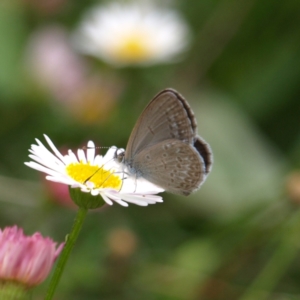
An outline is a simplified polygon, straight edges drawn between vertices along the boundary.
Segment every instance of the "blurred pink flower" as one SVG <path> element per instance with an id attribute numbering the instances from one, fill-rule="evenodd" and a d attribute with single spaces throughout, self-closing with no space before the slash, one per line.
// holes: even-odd
<path id="1" fill-rule="evenodd" d="M 78 55 L 74 51 L 69 41 L 68 33 L 64 28 L 52 25 L 37 31 L 31 36 L 25 58 L 26 62 L 26 67 L 36 83 L 44 89 L 48 91 L 79 121 L 86 124 L 92 124 L 106 121 L 110 116 L 123 89 L 123 81 L 115 75 L 94 73 L 90 69 L 89 65 Z"/>
<path id="2" fill-rule="evenodd" d="M 58 26 L 49 26 L 38 31 L 33 34 L 30 39 L 26 57 L 27 65 L 35 79 L 43 86 L 51 91 L 58 100 L 65 101 L 72 100 L 75 96 L 77 92 L 84 84 L 87 71 L 87 67 L 77 54 L 73 52 L 71 47 L 68 42 L 68 36 L 66 31 L 62 28 Z"/>
<path id="3" fill-rule="evenodd" d="M 78 208 L 70 197 L 69 190 L 68 186 L 64 185 L 65 184 L 50 181 L 46 180 L 43 176 L 42 180 L 44 184 L 48 195 L 49 195 L 50 201 L 52 201 L 60 205 L 70 208 L 77 209 Z"/>
<path id="4" fill-rule="evenodd" d="M 31 287 L 40 284 L 48 275 L 57 257 L 60 253 L 65 243 L 60 244 L 56 250 L 56 243 L 51 239 L 47 237 L 45 238 L 38 232 L 30 236 L 25 236 L 22 229 L 15 226 L 11 227 L 7 227 L 3 230 L 0 229 L 0 281 L 12 281 L 24 284 L 27 287 Z"/>

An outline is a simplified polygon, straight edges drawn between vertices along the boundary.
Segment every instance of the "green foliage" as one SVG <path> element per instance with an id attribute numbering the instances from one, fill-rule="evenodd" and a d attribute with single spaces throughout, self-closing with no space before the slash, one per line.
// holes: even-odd
<path id="1" fill-rule="evenodd" d="M 91 6 L 91 1 L 76 4 L 71 1 L 56 1 L 57 5 L 50 6 L 50 1 L 7 1 L 0 2 L 0 209 L 1 228 L 17 223 L 29 234 L 39 231 L 61 242 L 71 229 L 75 211 L 61 205 L 40 175 L 25 166 L 24 162 L 29 160 L 27 150 L 36 138 L 43 140 L 43 133 L 48 134 L 58 148 L 80 147 L 91 139 L 99 146 L 112 146 L 124 147 L 137 117 L 151 98 L 163 88 L 172 87 L 180 92 L 190 102 L 198 120 L 199 132 L 211 145 L 214 155 L 213 171 L 199 192 L 187 198 L 164 194 L 164 203 L 145 208 L 131 205 L 127 208 L 114 205 L 89 214 L 64 273 L 56 295 L 57 299 L 152 300 L 187 300 L 270 299 L 291 300 L 300 298 L 299 214 L 300 181 L 289 185 L 289 174 L 299 169 L 300 159 L 300 55 L 300 2 L 296 0 L 281 1 L 225 0 L 188 2 L 179 0 L 176 5 L 193 30 L 192 44 L 183 60 L 175 63 L 143 67 L 115 68 L 93 58 L 81 55 L 80 59 L 86 64 L 85 81 L 92 83 L 95 75 L 100 74 L 101 80 L 86 95 L 86 105 L 76 110 L 78 93 L 71 101 L 63 101 L 34 75 L 27 58 L 31 38 L 41 28 L 52 25 L 60 26 L 70 34 L 78 23 L 82 13 Z M 118 252 L 111 240 L 120 232 L 126 231 L 131 238 L 119 241 L 121 248 L 129 247 L 127 252 Z M 32 299 L 43 298 L 47 286 L 48 281 L 36 289 Z M 295 197 L 291 190 L 299 190 Z"/>

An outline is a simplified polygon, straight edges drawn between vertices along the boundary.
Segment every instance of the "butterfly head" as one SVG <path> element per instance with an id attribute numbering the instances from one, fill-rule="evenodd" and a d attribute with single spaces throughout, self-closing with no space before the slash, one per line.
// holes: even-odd
<path id="1" fill-rule="evenodd" d="M 114 155 L 114 160 L 118 162 L 119 163 L 123 163 L 125 158 L 125 150 L 120 148 L 117 148 Z"/>

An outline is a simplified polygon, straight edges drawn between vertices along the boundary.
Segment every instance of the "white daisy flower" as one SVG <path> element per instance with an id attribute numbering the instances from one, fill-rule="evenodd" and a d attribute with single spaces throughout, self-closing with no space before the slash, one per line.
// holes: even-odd
<path id="1" fill-rule="evenodd" d="M 160 9 L 142 1 L 143 2 L 125 3 L 115 2 L 93 8 L 84 15 L 82 22 L 73 37 L 75 46 L 83 53 L 95 56 L 107 62 L 116 66 L 135 65 L 148 65 L 172 61 L 184 50 L 186 49 L 189 43 L 189 30 L 186 24 L 176 11 Z"/>
<path id="2" fill-rule="evenodd" d="M 138 179 L 128 176 L 125 169 L 121 165 L 115 161 L 114 157 L 117 147 L 111 147 L 104 156 L 99 155 L 95 155 L 95 144 L 91 141 L 88 142 L 86 151 L 78 148 L 77 157 L 70 149 L 67 155 L 62 155 L 52 142 L 48 136 L 44 135 L 45 138 L 52 151 L 50 151 L 36 138 L 37 145 L 31 145 L 30 153 L 29 157 L 33 160 L 29 162 L 24 162 L 27 166 L 47 174 L 46 179 L 56 182 L 62 183 L 95 197 L 100 195 L 106 203 L 110 205 L 116 202 L 123 206 L 128 206 L 128 203 L 144 206 L 163 201 L 161 196 L 155 195 L 165 190 L 151 183 L 144 179 Z M 88 208 L 96 208 L 88 205 L 84 205 Z M 70 191 L 72 196 L 72 188 Z"/>

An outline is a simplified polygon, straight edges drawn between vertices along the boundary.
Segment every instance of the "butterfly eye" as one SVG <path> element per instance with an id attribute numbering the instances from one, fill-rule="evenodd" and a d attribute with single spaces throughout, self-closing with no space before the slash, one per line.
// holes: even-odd
<path id="1" fill-rule="evenodd" d="M 114 158 L 118 163 L 122 163 L 124 161 L 125 151 L 122 149 L 116 149 L 114 156 Z"/>

